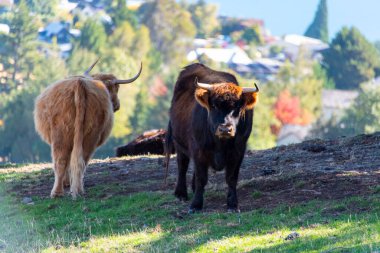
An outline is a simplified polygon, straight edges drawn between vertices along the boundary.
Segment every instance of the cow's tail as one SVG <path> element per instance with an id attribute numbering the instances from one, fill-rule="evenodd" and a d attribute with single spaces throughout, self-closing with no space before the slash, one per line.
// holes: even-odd
<path id="1" fill-rule="evenodd" d="M 83 153 L 84 122 L 85 116 L 87 95 L 86 93 L 85 84 L 84 80 L 79 80 L 76 85 L 75 90 L 74 100 L 75 110 L 74 131 L 73 146 L 71 154 L 70 163 L 70 188 L 73 198 L 76 198 L 78 194 L 84 193 L 83 183 L 83 179 L 86 165 L 85 164 Z"/>
<path id="2" fill-rule="evenodd" d="M 165 157 L 165 174 L 164 183 L 166 187 L 167 185 L 167 178 L 169 169 L 170 157 L 174 149 L 174 145 L 172 135 L 172 130 L 171 123 L 169 120 L 167 131 L 165 137 L 164 149 Z"/>

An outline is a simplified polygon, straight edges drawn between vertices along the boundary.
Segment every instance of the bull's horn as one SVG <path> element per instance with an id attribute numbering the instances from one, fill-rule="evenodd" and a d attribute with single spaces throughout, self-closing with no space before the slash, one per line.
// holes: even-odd
<path id="1" fill-rule="evenodd" d="M 212 91 L 214 87 L 213 86 L 213 85 L 208 84 L 204 83 L 200 83 L 199 84 L 198 79 L 196 76 L 195 80 L 195 84 L 196 82 L 197 87 L 202 88 L 207 90 Z"/>
<path id="2" fill-rule="evenodd" d="M 140 68 L 140 69 L 136 76 L 135 76 L 132 78 L 124 80 L 114 80 L 113 83 L 114 85 L 119 84 L 125 84 L 134 82 L 140 75 L 142 71 L 142 63 L 141 61 Z"/>
<path id="3" fill-rule="evenodd" d="M 100 56 L 88 69 L 84 72 L 84 76 L 88 76 L 91 71 L 95 65 L 96 65 L 100 58 Z"/>
<path id="4" fill-rule="evenodd" d="M 242 93 L 244 93 L 255 92 L 253 93 L 259 92 L 259 89 L 256 83 L 254 83 L 255 87 L 256 88 L 244 87 L 241 89 L 243 90 Z"/>

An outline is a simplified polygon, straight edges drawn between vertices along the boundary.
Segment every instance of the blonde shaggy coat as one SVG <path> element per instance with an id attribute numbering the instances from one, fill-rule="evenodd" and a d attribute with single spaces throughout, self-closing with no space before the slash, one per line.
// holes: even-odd
<path id="1" fill-rule="evenodd" d="M 64 186 L 70 186 L 71 193 L 74 199 L 79 195 L 84 193 L 83 180 L 86 167 L 95 149 L 105 142 L 111 131 L 113 124 L 113 112 L 119 109 L 120 104 L 117 95 L 119 84 L 115 84 L 111 81 L 117 79 L 112 75 L 99 74 L 91 77 L 79 76 L 70 77 L 55 83 L 46 88 L 36 99 L 35 103 L 34 118 L 36 130 L 45 142 L 51 146 L 51 153 L 54 167 L 55 179 L 54 185 L 51 193 L 51 197 L 55 197 L 64 195 Z"/>

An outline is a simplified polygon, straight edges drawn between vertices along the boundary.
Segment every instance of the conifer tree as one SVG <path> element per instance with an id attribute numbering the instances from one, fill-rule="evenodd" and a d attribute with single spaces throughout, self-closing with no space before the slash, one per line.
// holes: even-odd
<path id="1" fill-rule="evenodd" d="M 313 21 L 309 26 L 304 35 L 310 37 L 314 38 L 319 39 L 327 43 L 328 43 L 329 38 L 328 37 L 328 15 L 327 0 L 321 0 L 320 2 Z"/>

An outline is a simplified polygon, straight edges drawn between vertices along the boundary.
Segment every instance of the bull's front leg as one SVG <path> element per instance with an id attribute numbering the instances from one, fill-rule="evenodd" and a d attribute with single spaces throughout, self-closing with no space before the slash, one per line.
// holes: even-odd
<path id="1" fill-rule="evenodd" d="M 237 189 L 236 191 L 240 168 L 244 155 L 244 153 L 240 154 L 236 154 L 228 159 L 227 160 L 227 164 L 226 168 L 225 175 L 226 182 L 228 186 L 227 203 L 227 207 L 229 211 L 238 211 L 238 202 Z"/>
<path id="2" fill-rule="evenodd" d="M 180 200 L 188 200 L 187 187 L 186 180 L 186 176 L 188 168 L 189 162 L 190 161 L 188 157 L 184 154 L 178 151 L 177 154 L 177 161 L 178 169 L 177 182 L 174 194 Z"/>
<path id="3" fill-rule="evenodd" d="M 189 212 L 193 212 L 202 210 L 204 197 L 203 198 L 204 193 L 204 189 L 207 183 L 208 179 L 208 165 L 206 162 L 198 161 L 200 160 L 195 160 L 195 180 L 194 178 L 195 186 L 195 190 L 194 195 L 190 208 Z"/>

